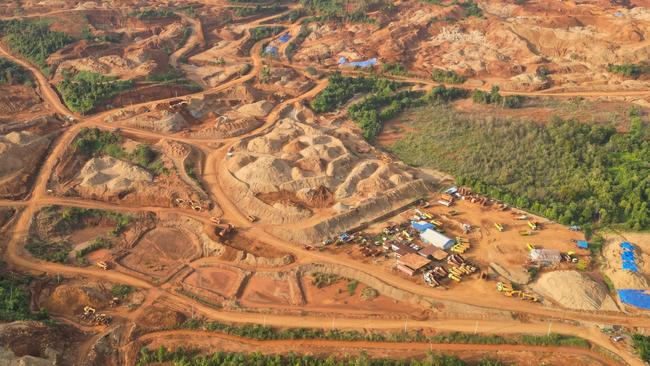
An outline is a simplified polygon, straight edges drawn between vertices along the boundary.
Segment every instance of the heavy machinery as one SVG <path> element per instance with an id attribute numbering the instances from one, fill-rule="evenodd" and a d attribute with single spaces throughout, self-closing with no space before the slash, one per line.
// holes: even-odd
<path id="1" fill-rule="evenodd" d="M 218 225 L 221 224 L 221 218 L 215 217 L 216 216 L 211 216 L 210 219 L 210 221 L 214 224 Z"/>
<path id="2" fill-rule="evenodd" d="M 259 219 L 258 218 L 252 215 L 248 215 L 246 216 L 249 221 L 251 222 L 255 222 Z"/>
<path id="3" fill-rule="evenodd" d="M 97 267 L 98 267 L 104 270 L 108 270 L 109 268 L 109 264 L 107 262 L 103 261 L 100 261 L 96 262 Z"/>
<path id="4" fill-rule="evenodd" d="M 535 249 L 536 249 L 535 245 L 531 243 L 527 243 L 527 247 L 529 251 L 531 251 Z"/>
<path id="5" fill-rule="evenodd" d="M 235 226 L 231 224 L 223 225 L 224 224 L 216 226 L 215 231 L 216 235 L 217 235 L 222 238 L 224 238 L 230 235 L 230 234 L 234 233 L 235 230 Z"/>
<path id="6" fill-rule="evenodd" d="M 455 253 L 463 254 L 470 248 L 470 244 L 466 242 L 462 242 L 452 246 L 452 247 L 450 250 Z"/>
<path id="7" fill-rule="evenodd" d="M 458 266 L 459 266 L 466 262 L 465 261 L 463 257 L 459 254 L 452 254 L 447 257 L 447 262 L 450 264 Z"/>
<path id="8" fill-rule="evenodd" d="M 436 279 L 435 273 L 432 271 L 428 271 L 423 273 L 423 278 L 424 280 L 429 286 L 434 287 L 440 286 L 440 282 Z"/>
<path id="9" fill-rule="evenodd" d="M 498 223 L 494 223 L 494 225 L 499 232 L 503 232 L 504 230 L 504 229 L 503 225 Z"/>
<path id="10" fill-rule="evenodd" d="M 436 225 L 436 227 L 442 227 L 443 225 L 443 223 L 441 221 L 437 220 L 430 220 L 429 222 L 434 225 Z"/>
<path id="11" fill-rule="evenodd" d="M 539 301 L 538 297 L 531 293 L 520 290 L 515 290 L 512 286 L 512 284 L 503 282 L 498 282 L 496 287 L 498 292 L 502 292 L 505 296 L 512 297 L 517 297 L 523 300 L 527 300 L 535 302 Z"/>
<path id="12" fill-rule="evenodd" d="M 516 216 L 515 219 L 520 220 L 528 220 L 528 216 L 526 215 L 518 215 L 520 216 Z"/>
<path id="13" fill-rule="evenodd" d="M 519 234 L 523 236 L 531 236 L 535 233 L 534 232 L 530 230 L 527 230 L 523 231 L 519 231 Z"/>
<path id="14" fill-rule="evenodd" d="M 532 230 L 537 230 L 538 228 L 538 227 L 537 223 L 536 223 L 532 221 L 528 221 L 527 223 L 528 225 L 531 229 Z"/>

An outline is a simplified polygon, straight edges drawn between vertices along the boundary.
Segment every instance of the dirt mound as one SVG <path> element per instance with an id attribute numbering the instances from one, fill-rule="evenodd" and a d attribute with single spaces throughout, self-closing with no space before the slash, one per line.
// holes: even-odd
<path id="1" fill-rule="evenodd" d="M 78 340 L 79 336 L 74 330 L 64 325 L 58 325 L 54 327 L 47 326 L 41 322 L 25 321 L 18 321 L 10 323 L 0 324 L 0 358 L 2 365 L 15 365 L 48 366 L 63 364 L 68 364 L 66 351 L 71 351 L 70 347 L 70 343 Z"/>
<path id="2" fill-rule="evenodd" d="M 0 198 L 13 198 L 26 194 L 29 188 L 28 182 L 35 171 L 39 167 L 43 157 L 49 146 L 51 141 L 51 137 L 40 136 L 27 132 L 11 132 L 5 135 L 0 135 L 0 178 Z"/>
<path id="3" fill-rule="evenodd" d="M 262 100 L 264 101 L 260 101 L 253 103 L 244 105 L 238 108 L 238 112 L 247 116 L 252 117 L 259 117 L 257 118 L 265 117 L 273 109 L 274 105 L 272 103 Z"/>
<path id="4" fill-rule="evenodd" d="M 87 162 L 79 173 L 80 185 L 84 187 L 111 192 L 131 190 L 135 182 L 153 182 L 153 176 L 146 170 L 132 164 L 107 156 L 105 157 L 91 159 Z"/>
<path id="5" fill-rule="evenodd" d="M 596 282 L 580 272 L 574 271 L 556 271 L 542 274 L 532 287 L 535 291 L 565 307 L 570 309 L 599 311 L 617 311 L 619 310 L 614 301 L 608 293 L 606 287 Z"/>
<path id="6" fill-rule="evenodd" d="M 47 309 L 55 313 L 61 314 L 65 314 L 69 316 L 74 316 L 82 313 L 84 306 L 90 306 L 94 308 L 99 309 L 107 305 L 111 295 L 94 287 L 86 287 L 75 284 L 62 284 L 53 289 L 49 294 L 43 293 L 41 297 L 44 298 L 42 305 Z"/>
<path id="7" fill-rule="evenodd" d="M 138 320 L 138 324 L 146 328 L 170 328 L 182 323 L 186 320 L 186 316 L 179 312 L 166 308 L 154 306 L 149 308 L 142 314 Z"/>

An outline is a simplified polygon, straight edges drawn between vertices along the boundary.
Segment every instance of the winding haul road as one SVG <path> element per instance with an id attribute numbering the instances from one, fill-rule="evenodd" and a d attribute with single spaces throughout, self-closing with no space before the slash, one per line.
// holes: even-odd
<path id="1" fill-rule="evenodd" d="M 246 75 L 202 92 L 177 98 L 162 99 L 102 113 L 90 117 L 80 116 L 70 111 L 62 102 L 47 78 L 33 65 L 0 45 L 0 55 L 15 62 L 29 70 L 37 81 L 41 96 L 51 109 L 64 116 L 75 116 L 79 123 L 69 127 L 53 143 L 53 148 L 37 174 L 30 197 L 23 201 L 0 200 L 0 206 L 18 206 L 23 208 L 17 215 L 4 258 L 14 268 L 53 275 L 84 276 L 138 287 L 146 292 L 149 300 L 161 296 L 188 307 L 212 319 L 230 322 L 264 324 L 281 327 L 291 324 L 298 324 L 302 327 L 331 328 L 402 329 L 405 325 L 402 320 L 340 318 L 336 319 L 308 316 L 268 315 L 217 310 L 175 293 L 169 284 L 156 285 L 122 272 L 68 266 L 38 260 L 25 251 L 23 244 L 28 234 L 32 219 L 41 207 L 52 204 L 120 211 L 150 211 L 158 213 L 176 213 L 194 218 L 206 224 L 210 223 L 208 215 L 175 208 L 153 207 L 126 207 L 102 202 L 54 197 L 47 195 L 47 183 L 56 165 L 78 132 L 85 127 L 113 128 L 117 126 L 103 122 L 106 115 L 117 111 L 137 108 L 224 90 L 253 79 L 260 72 L 263 62 L 259 53 L 265 39 L 254 44 L 251 52 L 252 70 Z M 193 139 L 131 128 L 121 127 L 124 132 L 143 138 L 167 138 L 193 145 L 202 150 L 206 157 L 204 180 L 211 196 L 224 212 L 224 217 L 241 227 L 260 241 L 291 253 L 305 262 L 327 263 L 354 268 L 375 276 L 390 285 L 414 294 L 492 309 L 502 309 L 535 317 L 537 321 L 525 322 L 514 320 L 504 321 L 474 320 L 451 320 L 408 321 L 411 327 L 493 334 L 518 333 L 545 334 L 550 328 L 549 319 L 559 320 L 557 310 L 503 298 L 456 301 L 452 294 L 429 289 L 389 273 L 379 273 L 375 267 L 340 256 L 304 250 L 299 246 L 279 239 L 266 232 L 263 225 L 249 222 L 246 217 L 221 189 L 220 174 L 226 170 L 222 165 L 227 151 L 245 136 L 220 140 L 210 139 Z M 144 341 L 166 336 L 215 337 L 257 344 L 262 348 L 266 345 L 320 346 L 335 348 L 352 346 L 370 349 L 402 349 L 469 350 L 491 352 L 498 350 L 571 353 L 584 355 L 608 364 L 617 363 L 593 351 L 568 347 L 507 346 L 399 343 L 312 341 L 254 341 L 192 330 L 147 333 L 138 339 Z M 559 322 L 553 324 L 553 331 L 581 337 L 621 356 L 627 364 L 641 366 L 642 362 L 628 351 L 617 348 L 593 325 L 597 323 L 620 324 L 650 328 L 650 319 L 614 314 L 601 314 L 565 311 L 563 318 L 578 322 L 574 324 Z M 268 130 L 276 123 L 285 107 L 313 97 L 327 86 L 327 80 L 321 80 L 307 93 L 277 105 L 267 117 L 264 124 L 246 136 L 250 136 Z M 521 95 L 548 96 L 649 96 L 649 91 L 629 91 L 625 92 L 595 92 L 573 93 L 554 92 L 516 93 Z M 174 63 L 193 48 L 205 43 L 199 20 L 187 20 L 193 27 L 193 32 L 186 45 L 174 55 Z M 439 84 L 428 80 L 395 77 L 394 79 L 432 86 Z M 248 23 L 247 38 L 250 28 L 285 14 L 283 13 Z M 271 61 L 303 72 L 305 68 L 279 61 Z M 216 142 L 225 143 L 219 150 L 209 147 Z M 295 30 L 299 20 L 290 28 Z M 345 71 L 353 75 L 359 72 Z"/>

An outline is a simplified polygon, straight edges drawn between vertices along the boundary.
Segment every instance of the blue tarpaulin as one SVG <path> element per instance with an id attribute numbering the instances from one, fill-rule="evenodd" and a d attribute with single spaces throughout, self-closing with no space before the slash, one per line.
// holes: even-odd
<path id="1" fill-rule="evenodd" d="M 275 46 L 267 45 L 264 51 L 264 53 L 270 54 L 277 55 L 278 51 L 278 48 Z"/>
<path id="2" fill-rule="evenodd" d="M 279 37 L 279 41 L 283 43 L 285 43 L 291 39 L 291 35 L 288 33 L 286 33 Z"/>
<path id="3" fill-rule="evenodd" d="M 339 66 L 340 65 L 344 65 L 343 64 L 347 63 L 347 59 L 344 57 L 340 57 L 338 61 Z"/>
<path id="4" fill-rule="evenodd" d="M 650 294 L 643 290 L 629 289 L 619 289 L 618 292 L 619 297 L 622 302 L 626 304 L 632 305 L 639 308 L 650 310 Z"/>
<path id="5" fill-rule="evenodd" d="M 364 61 L 349 62 L 346 66 L 359 67 L 364 68 L 373 66 L 377 64 L 377 58 L 371 58 L 371 59 Z"/>
<path id="6" fill-rule="evenodd" d="M 423 232 L 430 228 L 432 230 L 436 227 L 432 224 L 424 221 L 411 221 L 411 225 L 412 227 L 420 232 Z"/>
<path id="7" fill-rule="evenodd" d="M 623 261 L 622 264 L 622 269 L 634 272 L 638 272 L 638 268 L 636 264 L 636 263 L 628 261 Z"/>
<path id="8" fill-rule="evenodd" d="M 622 249 L 633 250 L 635 249 L 633 245 L 631 243 L 627 242 L 623 242 L 619 244 Z"/>
<path id="9" fill-rule="evenodd" d="M 635 261 L 635 257 L 634 252 L 630 251 L 624 251 L 623 253 L 622 251 L 621 258 L 625 261 L 630 261 L 634 262 Z"/>
<path id="10" fill-rule="evenodd" d="M 588 249 L 588 243 L 587 241 L 579 240 L 577 242 L 577 246 L 582 249 Z"/>

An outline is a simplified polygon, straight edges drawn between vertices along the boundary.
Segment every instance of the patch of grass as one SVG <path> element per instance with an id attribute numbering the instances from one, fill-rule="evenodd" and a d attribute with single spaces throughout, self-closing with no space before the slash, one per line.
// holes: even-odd
<path id="1" fill-rule="evenodd" d="M 116 284 L 111 287 L 111 294 L 115 297 L 117 297 L 121 299 L 124 299 L 130 295 L 134 290 L 131 286 L 123 284 Z"/>
<path id="2" fill-rule="evenodd" d="M 336 283 L 341 280 L 341 277 L 335 274 L 317 272 L 312 274 L 312 284 L 318 288 L 324 288 L 332 285 Z"/>
<path id="3" fill-rule="evenodd" d="M 191 92 L 197 92 L 202 90 L 202 87 L 197 83 L 187 78 L 183 71 L 175 68 L 171 68 L 165 72 L 148 75 L 146 79 L 147 81 L 160 83 L 164 85 L 173 84 L 184 88 Z"/>
<path id="4" fill-rule="evenodd" d="M 132 80 L 119 80 L 115 77 L 106 76 L 97 73 L 85 71 L 81 71 L 73 75 L 67 71 L 63 73 L 64 79 L 56 85 L 57 90 L 61 93 L 63 100 L 68 108 L 75 112 L 85 114 L 93 110 L 102 102 L 124 91 L 131 89 L 134 84 Z"/>
<path id="5" fill-rule="evenodd" d="M 641 76 L 646 74 L 650 74 L 650 65 L 638 64 L 632 64 L 628 63 L 626 64 L 612 64 L 608 65 L 607 70 L 612 73 L 619 74 L 629 78 L 633 78 L 635 79 Z"/>
<path id="6" fill-rule="evenodd" d="M 400 76 L 405 76 L 409 75 L 409 73 L 407 69 L 401 64 L 397 63 L 384 63 L 381 68 L 383 73 L 386 73 L 391 75 Z"/>
<path id="7" fill-rule="evenodd" d="M 349 280 L 346 287 L 350 296 L 352 296 L 354 295 L 359 284 L 360 283 L 356 280 Z"/>
<path id="8" fill-rule="evenodd" d="M 478 89 L 474 91 L 472 95 L 472 99 L 474 103 L 485 104 L 492 104 L 500 106 L 504 108 L 518 108 L 522 106 L 524 101 L 524 97 L 517 95 L 506 96 L 504 97 L 500 95 L 498 86 L 493 86 L 490 92 L 486 92 Z"/>
<path id="9" fill-rule="evenodd" d="M 379 296 L 379 292 L 375 289 L 370 287 L 366 287 L 361 291 L 360 295 L 363 300 L 368 301 L 374 299 Z"/>

